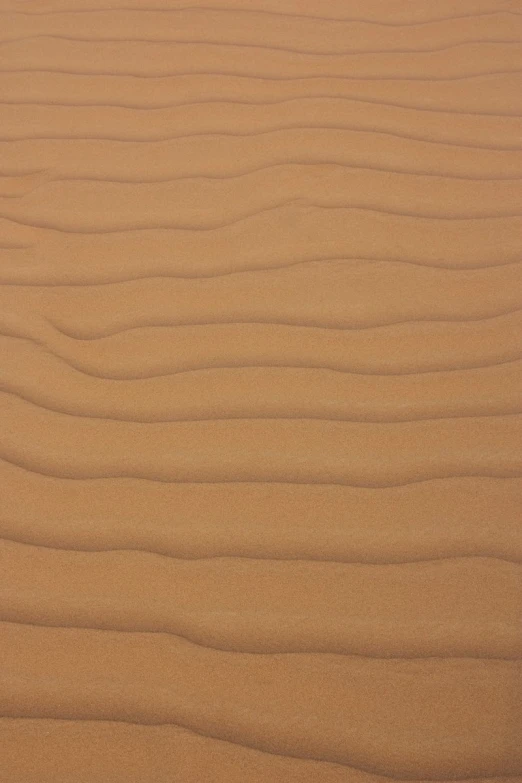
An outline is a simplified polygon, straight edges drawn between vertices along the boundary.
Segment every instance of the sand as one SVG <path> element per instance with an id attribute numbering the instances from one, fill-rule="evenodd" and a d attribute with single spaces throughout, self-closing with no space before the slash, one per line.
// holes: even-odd
<path id="1" fill-rule="evenodd" d="M 0 107 L 0 783 L 371 783 L 449 781 L 522 782 L 522 353 L 522 89 L 522 5 L 515 0 L 365 0 L 208 0 L 201 7 L 168 0 L 0 0 Z"/>

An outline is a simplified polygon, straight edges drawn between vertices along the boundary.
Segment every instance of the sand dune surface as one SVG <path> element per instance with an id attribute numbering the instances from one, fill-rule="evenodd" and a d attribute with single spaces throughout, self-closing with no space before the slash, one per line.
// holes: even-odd
<path id="1" fill-rule="evenodd" d="M 11 783 L 330 783 L 522 783 L 522 353 L 522 5 L 517 1 L 206 0 L 202 6 L 166 0 L 0 0 L 0 574 L 0 782 Z"/>

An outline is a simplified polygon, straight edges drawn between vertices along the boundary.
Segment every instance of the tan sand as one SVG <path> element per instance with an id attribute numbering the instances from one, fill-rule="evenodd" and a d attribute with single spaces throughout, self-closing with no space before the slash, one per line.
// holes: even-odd
<path id="1" fill-rule="evenodd" d="M 474 783 L 522 782 L 522 355 L 522 89 L 522 5 L 516 0 L 365 0 L 208 0 L 200 7 L 169 0 L 0 0 L 0 524 L 0 783 L 396 783 L 464 780 Z"/>

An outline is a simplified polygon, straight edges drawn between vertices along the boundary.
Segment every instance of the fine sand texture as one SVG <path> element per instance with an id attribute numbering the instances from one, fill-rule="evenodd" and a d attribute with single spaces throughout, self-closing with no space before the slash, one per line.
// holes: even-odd
<path id="1" fill-rule="evenodd" d="M 1 783 L 522 783 L 522 0 L 203 0 L 200 6 L 181 0 L 0 0 L 0 735 Z"/>

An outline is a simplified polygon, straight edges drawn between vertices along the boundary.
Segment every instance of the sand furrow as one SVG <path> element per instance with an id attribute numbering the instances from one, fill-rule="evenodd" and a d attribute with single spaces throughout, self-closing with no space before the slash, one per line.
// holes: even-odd
<path id="1" fill-rule="evenodd" d="M 510 718 L 514 718 L 520 705 L 511 685 L 520 667 L 516 662 L 454 659 L 420 661 L 373 660 L 331 655 L 252 655 L 208 650 L 172 637 L 2 624 L 3 671 L 0 711 L 4 716 L 118 720 L 152 724 L 176 723 L 208 735 L 283 754 L 345 764 L 378 774 L 436 779 L 452 776 L 517 775 L 522 771 L 518 739 L 506 723 L 506 706 Z M 402 719 L 391 726 L 387 717 L 391 711 Z M 357 721 L 344 722 L 347 706 Z M 414 681 L 423 685 L 422 695 L 410 687 Z M 28 652 L 21 658 L 15 651 L 21 647 Z M 280 682 L 288 683 L 282 692 Z"/>
<path id="2" fill-rule="evenodd" d="M 390 108 L 387 118 L 383 107 L 343 99 L 312 97 L 265 103 L 222 101 L 205 101 L 168 107 L 129 107 L 114 105 L 48 104 L 4 102 L 5 129 L 2 141 L 58 140 L 62 139 L 131 142 L 154 142 L 205 136 L 249 137 L 292 130 L 325 130 L 388 136 L 404 142 L 417 141 L 432 145 L 453 146 L 469 149 L 521 152 L 520 131 L 522 121 L 517 118 L 484 117 L 481 124 L 470 118 L 448 128 L 448 112 L 432 113 L 419 122 L 416 110 Z M 30 117 L 33 130 L 32 136 L 21 134 Z M 149 111 L 154 111 L 155 135 L 151 134 Z M 503 141 L 503 136 L 511 129 L 511 141 Z M 233 119 L 235 131 L 230 133 L 230 120 Z M 467 125 L 473 139 L 466 138 Z M 411 126 L 412 118 L 416 120 L 414 131 Z M 222 115 L 226 107 L 228 116 Z"/>
<path id="3" fill-rule="evenodd" d="M 46 410 L 81 417 L 145 423 L 263 418 L 274 419 L 310 419 L 355 422 L 392 422 L 494 416 L 522 413 L 519 395 L 520 374 L 518 362 L 485 369 L 494 371 L 484 382 L 474 371 L 445 385 L 430 376 L 411 383 L 373 384 L 366 381 L 341 383 L 326 372 L 294 369 L 251 368 L 202 371 L 201 377 L 166 377 L 140 381 L 108 381 L 68 372 L 70 368 L 50 363 L 32 369 L 30 379 L 22 366 L 16 379 L 2 377 L 0 391 L 22 398 Z M 390 392 L 403 392 L 406 398 L 418 394 L 419 398 L 402 407 L 394 402 Z M 368 400 L 366 393 L 383 391 L 386 395 L 380 404 Z M 326 404 L 317 403 L 316 393 L 329 391 L 331 395 Z M 420 396 L 429 382 L 432 394 L 440 388 L 439 397 Z M 45 379 L 55 384 L 43 393 L 37 383 Z M 355 396 L 349 404 L 344 397 L 348 390 Z M 143 393 L 155 394 L 153 400 L 143 401 Z M 497 382 L 506 382 L 506 387 L 499 392 Z M 303 393 L 301 384 L 306 380 L 307 390 Z M 467 383 L 478 382 L 470 391 Z M 252 392 L 251 382 L 256 382 L 256 392 Z M 177 393 L 176 403 L 172 403 L 172 393 Z"/>
<path id="4" fill-rule="evenodd" d="M 472 182 L 460 179 L 453 183 L 448 197 L 448 182 L 445 178 L 423 177 L 362 170 L 351 170 L 337 166 L 309 166 L 281 166 L 262 170 L 231 179 L 215 180 L 184 178 L 178 181 L 149 183 L 121 183 L 109 181 L 45 181 L 17 195 L 0 196 L 0 210 L 7 219 L 50 223 L 61 229 L 66 219 L 69 230 L 76 230 L 83 225 L 77 220 L 79 210 L 88 217 L 83 229 L 88 230 L 94 225 L 100 230 L 122 230 L 143 225 L 144 228 L 167 225 L 174 211 L 181 225 L 193 224 L 194 228 L 210 229 L 209 218 L 216 223 L 218 228 L 252 217 L 269 209 L 277 209 L 293 203 L 307 203 L 314 209 L 344 209 L 348 212 L 368 210 L 398 217 L 413 216 L 436 220 L 488 220 L 518 216 L 520 181 Z M 309 192 L 314 189 L 314 205 L 309 204 Z M 357 194 L 347 198 L 347 193 Z"/>
<path id="5" fill-rule="evenodd" d="M 519 179 L 522 171 L 521 153 L 513 150 L 461 148 L 457 159 L 448 160 L 448 149 L 425 141 L 396 139 L 385 133 L 371 134 L 372 146 L 368 149 L 368 134 L 362 131 L 287 128 L 281 131 L 265 131 L 250 135 L 218 134 L 193 135 L 168 141 L 147 141 L 88 139 L 38 139 L 6 142 L 2 170 L 5 177 L 11 173 L 18 177 L 28 171 L 51 172 L 56 177 L 108 179 L 129 179 L 129 164 L 135 180 L 173 179 L 183 177 L 236 177 L 252 173 L 261 168 L 315 164 L 398 174 L 408 174 L 455 179 Z M 202 160 L 197 156 L 203 148 L 217 156 Z M 334 143 L 334 149 L 324 148 L 327 142 Z M 234 155 L 241 157 L 241 165 L 234 159 Z M 411 154 L 415 154 L 415 161 L 408 160 Z M 164 162 L 166 154 L 169 158 L 168 165 Z M 76 157 L 76 150 L 81 151 L 81 156 Z"/>
<path id="6" fill-rule="evenodd" d="M 492 559 L 457 559 L 399 565 L 372 566 L 296 561 L 242 560 L 178 561 L 137 552 L 92 553 L 50 550 L 4 541 L 0 545 L 3 575 L 0 584 L 0 619 L 49 626 L 67 625 L 107 630 L 164 633 L 180 636 L 205 647 L 238 652 L 261 653 L 319 652 L 391 658 L 452 657 L 517 658 L 522 654 L 518 596 L 522 587 L 521 566 Z M 492 593 L 507 596 L 502 604 L 491 600 Z M 357 608 L 347 609 L 354 594 L 358 595 Z M 256 593 L 249 592 L 248 585 L 256 583 Z M 457 605 L 451 598 L 459 593 Z"/>
<path id="7" fill-rule="evenodd" d="M 335 57 L 365 54 L 378 55 L 394 53 L 403 54 L 422 54 L 448 51 L 454 48 L 469 45 L 475 46 L 493 44 L 508 45 L 521 43 L 521 38 L 502 39 L 494 36 L 483 39 L 470 39 L 440 46 L 430 46 L 422 49 L 396 47 L 391 49 L 347 49 L 339 51 L 326 51 L 294 48 L 286 46 L 274 45 L 218 39 L 199 39 L 195 40 L 188 37 L 180 38 L 162 38 L 157 35 L 149 38 L 142 38 L 131 35 L 122 35 L 121 30 L 116 29 L 114 33 L 108 32 L 103 28 L 100 35 L 89 37 L 60 34 L 53 32 L 30 35 L 15 35 L 11 33 L 6 39 L 0 39 L 0 45 L 11 43 L 15 44 L 24 41 L 36 41 L 42 39 L 49 39 L 59 41 L 87 43 L 115 43 L 123 41 L 127 43 L 174 45 L 210 46 L 245 47 L 270 51 L 280 51 L 285 53 L 329 57 Z M 113 33 L 118 37 L 112 38 Z"/>
<path id="8" fill-rule="evenodd" d="M 491 556 L 522 561 L 522 550 L 519 523 L 522 484 L 519 479 L 455 478 L 375 490 L 334 485 L 192 484 L 166 484 L 127 479 L 93 479 L 90 483 L 42 476 L 0 461 L 2 483 L 9 491 L 4 502 L 0 534 L 28 543 L 69 548 L 108 550 L 130 546 L 185 558 L 224 556 L 321 559 L 376 563 L 403 562 L 454 556 Z M 386 522 L 386 538 L 381 534 Z"/>
<path id="9" fill-rule="evenodd" d="M 101 378 L 126 379 L 145 378 L 219 368 L 264 366 L 325 369 L 367 375 L 401 375 L 495 366 L 520 359 L 519 325 L 521 318 L 520 312 L 475 321 L 449 322 L 415 322 L 370 328 L 345 330 L 263 324 L 223 324 L 169 327 L 139 327 L 106 337 L 79 340 L 66 336 L 41 317 L 6 309 L 0 320 L 1 336 L 13 345 L 12 340 L 27 340 L 44 348 L 82 373 Z"/>
<path id="10" fill-rule="evenodd" d="M 103 285 L 53 286 L 48 287 L 11 285 L 0 288 L 1 308 L 38 313 L 61 332 L 78 339 L 92 339 L 143 326 L 186 325 L 208 322 L 283 322 L 288 324 L 345 329 L 369 328 L 406 321 L 478 321 L 508 314 L 521 308 L 522 265 L 518 264 L 471 270 L 434 269 L 395 263 L 328 261 L 264 271 L 250 271 L 205 279 L 147 278 Z M 78 323 L 77 313 L 82 310 L 82 321 Z M 119 307 L 112 306 L 116 295 Z"/>
<path id="11" fill-rule="evenodd" d="M 505 0 L 493 7 L 487 3 L 478 3 L 474 0 L 469 3 L 469 11 L 465 10 L 464 3 L 460 4 L 460 13 L 455 13 L 454 5 L 447 0 L 438 5 L 439 13 L 434 13 L 431 5 L 425 2 L 417 6 L 412 17 L 411 8 L 404 8 L 404 4 L 395 2 L 385 7 L 377 0 L 366 4 L 363 12 L 355 6 L 347 8 L 340 0 L 330 5 L 331 12 L 335 11 L 336 16 L 322 15 L 315 13 L 305 6 L 303 2 L 292 0 L 285 5 L 277 4 L 272 0 L 265 0 L 254 7 L 245 8 L 239 0 L 225 7 L 217 0 L 202 6 L 188 6 L 179 0 L 165 0 L 156 7 L 154 3 L 125 6 L 112 2 L 108 10 L 131 13 L 137 10 L 161 13 L 170 12 L 174 9 L 209 11 L 255 14 L 261 14 L 270 16 L 334 21 L 366 21 L 366 23 L 400 27 L 463 19 L 468 20 L 483 16 L 494 17 L 501 13 L 517 17 L 518 4 L 512 0 Z M 61 3 L 48 3 L 43 8 L 41 3 L 35 8 L 31 6 L 28 0 L 24 0 L 24 7 L 17 9 L 20 14 L 41 16 L 61 14 L 65 12 L 87 14 L 108 8 L 103 5 L 88 7 L 87 3 L 79 7 L 77 2 L 73 10 L 64 3 L 60 9 Z M 7 11 L 14 11 L 7 2 Z"/>
<path id="12" fill-rule="evenodd" d="M 245 47 L 270 51 L 280 51 L 285 53 L 329 57 L 351 56 L 363 54 L 378 55 L 394 53 L 403 54 L 422 54 L 448 51 L 457 47 L 469 45 L 476 46 L 492 44 L 508 45 L 521 43 L 520 38 L 507 40 L 494 37 L 490 39 L 471 39 L 441 46 L 429 47 L 424 49 L 398 48 L 380 50 L 366 49 L 349 49 L 342 51 L 317 51 L 280 46 L 224 40 L 195 40 L 185 37 L 181 39 L 175 38 L 142 38 L 128 35 L 111 38 L 111 32 L 107 32 L 103 28 L 101 36 L 85 37 L 52 33 L 41 33 L 33 35 L 10 36 L 0 40 L 0 44 L 16 44 L 22 41 L 37 41 L 42 39 L 71 42 L 90 43 L 115 43 L 122 42 L 129 43 L 173 45 L 210 46 Z"/>
<path id="13" fill-rule="evenodd" d="M 281 82 L 243 77 L 224 77 L 213 73 L 207 76 L 161 77 L 151 81 L 121 76 L 110 76 L 102 80 L 98 77 L 55 73 L 0 73 L 0 83 L 6 98 L 24 96 L 26 100 L 38 103 L 45 97 L 50 104 L 61 101 L 69 103 L 73 94 L 73 102 L 149 108 L 163 108 L 211 101 L 262 104 L 276 104 L 284 101 L 315 98 L 332 98 L 355 101 L 381 107 L 413 111 L 430 115 L 445 113 L 478 118 L 501 116 L 515 118 L 520 116 L 519 79 L 515 77 L 489 76 L 474 78 L 475 92 L 471 93 L 465 79 L 449 83 L 429 81 L 424 83 L 389 81 L 384 85 L 377 81 L 322 79 L 316 81 L 311 92 L 309 82 L 296 79 Z M 151 83 L 155 88 L 151 100 Z"/>
<path id="14" fill-rule="evenodd" d="M 90 232 L 44 229 L 9 220 L 1 221 L 5 241 L 30 245 L 29 251 L 20 250 L 6 251 L 7 259 L 2 268 L 5 280 L 24 282 L 32 278 L 37 282 L 42 270 L 49 277 L 63 281 L 63 271 L 67 270 L 70 282 L 125 279 L 147 275 L 184 274 L 193 277 L 213 275 L 245 269 L 279 267 L 298 262 L 331 258 L 346 259 L 401 260 L 437 266 L 477 267 L 520 262 L 519 242 L 521 218 L 439 220 L 384 214 L 372 210 L 320 209 L 299 202 L 269 210 L 224 227 L 206 230 L 143 228 L 119 232 L 109 228 L 97 233 L 92 223 Z M 56 268 L 55 248 L 61 248 L 59 256 L 60 272 Z M 119 261 L 123 253 L 127 260 L 124 269 Z M 64 223 L 75 223 L 73 214 Z M 87 216 L 79 219 L 86 223 Z"/>
<path id="15" fill-rule="evenodd" d="M 79 126 L 73 129 L 77 139 L 80 134 L 94 135 L 94 128 L 99 134 L 101 124 L 114 135 L 121 130 L 120 122 L 125 121 L 124 131 L 128 133 L 127 141 L 135 141 L 151 130 L 146 125 L 152 111 L 158 127 L 158 137 L 167 135 L 173 129 L 194 128 L 210 135 L 218 135 L 221 130 L 229 131 L 230 125 L 223 120 L 223 109 L 233 116 L 236 129 L 253 131 L 248 135 L 257 136 L 281 131 L 281 121 L 286 123 L 284 130 L 300 129 L 337 130 L 377 133 L 408 141 L 423 141 L 430 144 L 457 146 L 467 149 L 520 151 L 520 133 L 522 121 L 519 117 L 501 117 L 484 115 L 479 123 L 476 117 L 463 114 L 456 125 L 450 112 L 433 112 L 419 116 L 419 111 L 344 99 L 315 96 L 270 102 L 232 101 L 211 100 L 167 106 L 133 106 L 118 104 L 40 102 L 17 100 L 3 101 L 6 127 L 12 134 L 19 132 L 17 124 L 29 115 L 33 123 L 48 136 L 57 127 L 64 131 L 71 128 L 72 121 Z M 431 172 L 398 171 L 394 172 L 439 178 L 441 173 Z M 262 166 L 233 176 L 244 176 L 276 166 Z M 133 180 L 130 171 L 126 182 L 147 182 L 138 178 Z M 27 175 L 45 174 L 45 169 Z M 344 117 L 347 122 L 346 128 L 341 125 Z M 413 132 L 411 122 L 415 121 L 416 128 Z M 317 120 L 320 111 L 323 122 Z M 303 166 L 315 163 L 303 161 Z M 495 145 L 490 143 L 494 133 Z M 21 141 L 13 135 L 10 139 Z"/>
<path id="16" fill-rule="evenodd" d="M 336 764 L 291 758 L 208 737 L 174 726 L 141 726 L 116 722 L 2 718 L 0 722 L 0 737 L 6 748 L 6 761 L 13 766 L 12 783 L 68 783 L 74 775 L 78 783 L 90 783 L 98 777 L 104 777 L 109 761 L 111 765 L 111 780 L 115 783 L 126 783 L 143 780 L 147 775 L 154 780 L 168 779 L 172 774 L 172 757 L 176 759 L 175 770 L 188 783 L 197 783 L 210 777 L 216 783 L 228 783 L 237 769 L 248 770 L 250 783 L 264 783 L 268 780 L 282 780 L 293 783 L 389 783 L 390 778 L 374 775 Z M 520 783 L 521 776 L 467 778 L 468 783 Z M 113 746 L 122 749 L 116 761 L 112 752 Z M 76 760 L 85 753 L 85 758 L 80 771 Z M 14 739 L 19 752 L 13 752 Z M 393 778 L 400 783 L 406 783 L 405 779 Z"/>
<path id="17" fill-rule="evenodd" d="M 195 75 L 207 77 L 215 76 L 260 79 L 274 82 L 300 80 L 306 82 L 314 82 L 321 79 L 333 79 L 352 81 L 372 81 L 433 82 L 441 81 L 445 83 L 457 81 L 472 81 L 480 77 L 519 76 L 522 72 L 519 68 L 498 69 L 493 71 L 483 70 L 451 76 L 414 77 L 395 75 L 387 77 L 382 73 L 373 75 L 361 76 L 341 76 L 337 74 L 284 76 L 271 76 L 264 74 L 237 71 L 231 66 L 230 70 L 225 71 L 203 68 L 199 69 L 174 71 L 159 69 L 151 73 L 146 73 L 129 70 L 123 66 L 108 71 L 100 69 L 88 70 L 76 70 L 59 66 L 37 67 L 39 63 L 34 62 L 34 67 L 6 68 L 0 69 L 0 73 L 10 74 L 35 73 L 50 74 L 54 73 L 75 76 L 96 76 L 106 78 L 118 76 L 126 76 L 145 80 L 163 78 L 170 78 Z M 91 64 L 91 59 L 86 57 L 87 63 Z M 68 63 L 70 59 L 64 58 Z"/>
<path id="18" fill-rule="evenodd" d="M 496 366 L 468 370 L 395 376 L 374 376 L 338 373 L 320 369 L 270 367 L 218 368 L 162 377 L 128 380 L 104 379 L 87 375 L 37 345 L 27 342 L 13 346 L 11 341 L 0 341 L 3 368 L 0 377 L 0 390 L 22 397 L 38 406 L 72 415 L 143 422 L 220 418 L 316 418 L 358 421 L 398 421 L 456 417 L 491 416 L 522 412 L 520 401 L 521 363 L 517 361 Z"/>
<path id="19" fill-rule="evenodd" d="M 388 133 L 370 133 L 372 144 L 368 147 L 368 134 L 362 131 L 309 128 L 288 128 L 282 131 L 272 130 L 246 135 L 226 133 L 196 135 L 164 141 L 124 141 L 96 139 L 40 139 L 6 142 L 2 166 L 3 176 L 23 176 L 27 172 L 34 176 L 95 180 L 152 181 L 186 178 L 231 178 L 254 174 L 260 169 L 302 165 L 346 168 L 373 176 L 394 175 L 410 175 L 452 180 L 519 180 L 522 170 L 521 154 L 516 150 L 459 148 L 459 156 L 448 160 L 448 147 L 424 141 L 396 139 Z M 210 156 L 210 160 L 198 157 L 204 148 Z M 236 163 L 235 156 L 241 156 L 241 164 Z M 328 143 L 334 143 L 334 149 L 328 149 Z M 409 160 L 411 153 L 416 157 L 413 161 Z M 133 164 L 127 162 L 130 154 Z"/>
<path id="20" fill-rule="evenodd" d="M 164 481 L 267 481 L 333 483 L 372 487 L 387 486 L 447 477 L 472 475 L 516 478 L 520 473 L 520 451 L 516 435 L 522 424 L 521 415 L 431 421 L 399 422 L 391 424 L 308 420 L 237 420 L 138 424 L 134 422 L 106 421 L 102 423 L 47 411 L 9 394 L 4 394 L 1 415 L 6 430 L 0 452 L 2 458 L 42 474 L 84 479 L 108 476 L 125 476 Z M 31 439 L 31 432 L 46 431 L 45 444 Z M 79 440 L 82 444 L 81 452 L 75 448 Z"/>
<path id="21" fill-rule="evenodd" d="M 178 73 L 209 73 L 281 80 L 296 78 L 311 80 L 326 78 L 394 80 L 452 80 L 492 74 L 519 72 L 522 64 L 522 56 L 519 43 L 493 43 L 471 44 L 455 49 L 416 52 L 374 52 L 331 55 L 310 53 L 302 54 L 275 49 L 263 49 L 251 46 L 187 42 L 169 43 L 130 41 L 77 41 L 47 37 L 32 37 L 27 40 L 14 40 L 2 42 L 0 49 L 0 71 L 6 72 L 35 70 L 112 75 L 118 74 L 142 77 L 174 76 Z M 485 69 L 480 67 L 481 58 L 486 58 L 491 68 Z"/>
<path id="22" fill-rule="evenodd" d="M 99 216 L 87 214 L 80 218 L 78 213 L 66 215 L 46 209 L 46 205 L 41 206 L 37 216 L 25 215 L 20 204 L 7 203 L 0 217 L 21 226 L 67 233 L 92 234 L 135 232 L 157 229 L 167 231 L 218 231 L 228 228 L 244 221 L 255 221 L 261 214 L 297 205 L 311 211 L 328 210 L 334 212 L 354 213 L 369 212 L 375 215 L 394 219 L 399 223 L 404 219 L 418 219 L 425 224 L 429 221 L 437 221 L 441 222 L 456 221 L 467 223 L 469 228 L 473 229 L 473 221 L 481 221 L 488 224 L 487 228 L 492 230 L 497 220 L 501 229 L 520 232 L 522 215 L 520 211 L 504 212 L 497 215 L 488 214 L 477 216 L 466 214 L 459 216 L 442 216 L 435 214 L 418 213 L 399 210 L 384 210 L 359 204 L 347 205 L 335 203 L 330 205 L 311 203 L 306 199 L 295 198 L 249 212 L 244 212 L 239 217 L 223 222 L 219 215 L 209 222 L 207 213 L 202 220 L 198 216 L 198 211 L 194 210 L 193 217 L 183 222 L 170 222 L 163 217 L 155 218 L 146 214 L 134 220 L 131 213 L 119 219 L 110 216 L 105 220 Z"/>

